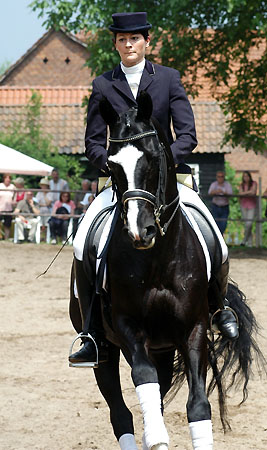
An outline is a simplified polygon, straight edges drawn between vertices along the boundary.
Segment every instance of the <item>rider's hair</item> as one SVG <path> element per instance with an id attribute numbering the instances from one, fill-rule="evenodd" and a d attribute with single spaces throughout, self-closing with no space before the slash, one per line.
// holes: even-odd
<path id="1" fill-rule="evenodd" d="M 144 30 L 140 31 L 136 30 L 138 31 L 134 31 L 130 32 L 133 34 L 138 33 L 138 34 L 142 34 L 145 40 L 147 40 L 148 36 L 149 38 L 149 34 L 148 30 Z M 114 35 L 114 42 L 116 42 L 116 40 L 117 34 L 120 32 L 115 32 L 113 33 Z"/>

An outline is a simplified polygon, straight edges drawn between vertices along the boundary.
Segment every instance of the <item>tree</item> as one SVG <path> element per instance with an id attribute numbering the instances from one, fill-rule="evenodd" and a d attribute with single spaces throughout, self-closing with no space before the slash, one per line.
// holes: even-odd
<path id="1" fill-rule="evenodd" d="M 69 179 L 71 189 L 80 188 L 80 177 L 82 170 L 78 161 L 66 155 L 60 155 L 57 148 L 53 146 L 51 137 L 43 132 L 41 124 L 41 114 L 42 98 L 40 94 L 32 90 L 32 94 L 27 104 L 23 109 L 20 120 L 12 122 L 7 132 L 0 132 L 0 142 L 5 145 L 21 152 L 27 155 L 40 160 L 50 165 L 59 169 L 60 175 L 65 178 L 71 170 L 72 175 L 70 181 Z"/>
<path id="2" fill-rule="evenodd" d="M 46 16 L 45 24 L 48 28 L 65 26 L 67 30 L 75 33 L 82 30 L 91 32 L 88 44 L 90 52 L 89 66 L 96 75 L 106 70 L 110 70 L 118 60 L 116 52 L 112 51 L 112 41 L 106 29 L 111 22 L 112 12 L 135 11 L 148 11 L 149 20 L 153 25 L 153 47 L 160 41 L 162 46 L 157 56 L 163 64 L 179 69 L 187 92 L 195 97 L 201 87 L 197 75 L 202 69 L 210 83 L 214 98 L 219 101 L 226 116 L 228 126 L 223 143 L 229 142 L 234 146 L 241 145 L 247 149 L 252 149 L 256 152 L 264 151 L 266 147 L 266 84 L 267 62 L 266 40 L 267 28 L 267 0 L 149 0 L 130 2 L 119 0 L 65 0 L 33 0 L 30 6 L 34 10 L 38 10 L 40 18 Z M 258 55 L 255 60 L 252 56 L 254 49 Z"/>
<path id="3" fill-rule="evenodd" d="M 0 76 L 4 74 L 7 69 L 11 66 L 11 62 L 7 60 L 6 60 L 0 64 Z"/>

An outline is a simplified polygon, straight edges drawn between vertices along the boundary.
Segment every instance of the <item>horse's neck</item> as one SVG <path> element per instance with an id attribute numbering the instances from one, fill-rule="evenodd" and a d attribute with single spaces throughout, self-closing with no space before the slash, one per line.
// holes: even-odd
<path id="1" fill-rule="evenodd" d="M 166 204 L 170 204 L 179 194 L 178 193 L 177 185 L 175 168 L 173 167 L 171 167 L 168 171 L 167 178 L 166 195 Z"/>

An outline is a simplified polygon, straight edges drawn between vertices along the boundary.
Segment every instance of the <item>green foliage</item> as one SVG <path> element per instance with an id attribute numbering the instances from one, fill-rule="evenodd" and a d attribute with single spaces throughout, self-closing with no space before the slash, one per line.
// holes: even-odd
<path id="1" fill-rule="evenodd" d="M 80 189 L 80 177 L 82 170 L 78 161 L 71 157 L 66 155 L 60 155 L 57 148 L 53 146 L 51 136 L 44 134 L 41 124 L 41 109 L 42 103 L 40 94 L 32 90 L 32 94 L 21 115 L 21 120 L 14 122 L 10 125 L 8 132 L 0 132 L 0 140 L 2 144 L 15 149 L 27 155 L 42 161 L 58 169 L 62 178 L 67 178 L 71 189 Z M 36 187 L 37 180 L 34 176 L 30 182 L 31 187 Z M 70 170 L 72 174 L 71 178 L 67 177 Z"/>
<path id="2" fill-rule="evenodd" d="M 197 72 L 200 68 L 206 72 L 206 76 L 210 81 L 214 98 L 220 102 L 227 119 L 228 126 L 224 142 L 230 142 L 233 146 L 240 145 L 247 149 L 252 149 L 256 152 L 262 152 L 266 147 L 266 123 L 264 123 L 266 91 L 267 53 L 266 46 L 267 24 L 267 0 L 259 0 L 150 0 L 127 2 L 120 0 L 103 0 L 99 1 L 83 0 L 33 0 L 30 6 L 34 10 L 39 11 L 39 17 L 45 17 L 45 26 L 58 28 L 64 26 L 70 31 L 75 33 L 81 30 L 90 31 L 88 46 L 90 53 L 88 64 L 96 75 L 111 69 L 118 60 L 116 52 L 112 51 L 112 38 L 106 30 L 111 21 L 111 13 L 126 11 L 148 11 L 148 19 L 153 25 L 153 47 L 161 40 L 162 46 L 158 56 L 163 64 L 179 69 L 184 79 L 186 90 L 195 96 L 201 86 L 197 80 Z M 248 52 L 261 48 L 261 53 L 258 59 L 251 60 Z M 226 94 L 222 93 L 226 87 L 228 90 Z"/>
<path id="3" fill-rule="evenodd" d="M 7 60 L 4 61 L 4 62 L 0 64 L 0 76 L 4 74 L 7 69 L 11 66 L 11 62 Z"/>

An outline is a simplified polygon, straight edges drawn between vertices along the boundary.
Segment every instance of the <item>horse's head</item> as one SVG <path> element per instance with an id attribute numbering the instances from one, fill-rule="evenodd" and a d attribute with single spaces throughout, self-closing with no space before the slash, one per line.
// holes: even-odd
<path id="1" fill-rule="evenodd" d="M 164 234 L 163 229 L 160 224 L 160 215 L 168 206 L 165 201 L 168 195 L 167 190 L 167 176 L 170 170 L 175 171 L 170 149 L 166 149 L 167 140 L 163 145 L 158 133 L 162 133 L 151 118 L 153 107 L 151 97 L 142 91 L 137 101 L 139 107 L 130 109 L 126 112 L 118 115 L 107 99 L 100 100 L 100 111 L 102 116 L 110 128 L 110 143 L 107 163 L 116 187 L 117 195 L 123 206 L 124 227 L 133 243 L 134 247 L 138 249 L 147 249 L 153 247 L 158 229 Z M 171 198 L 177 198 L 176 184 Z"/>

